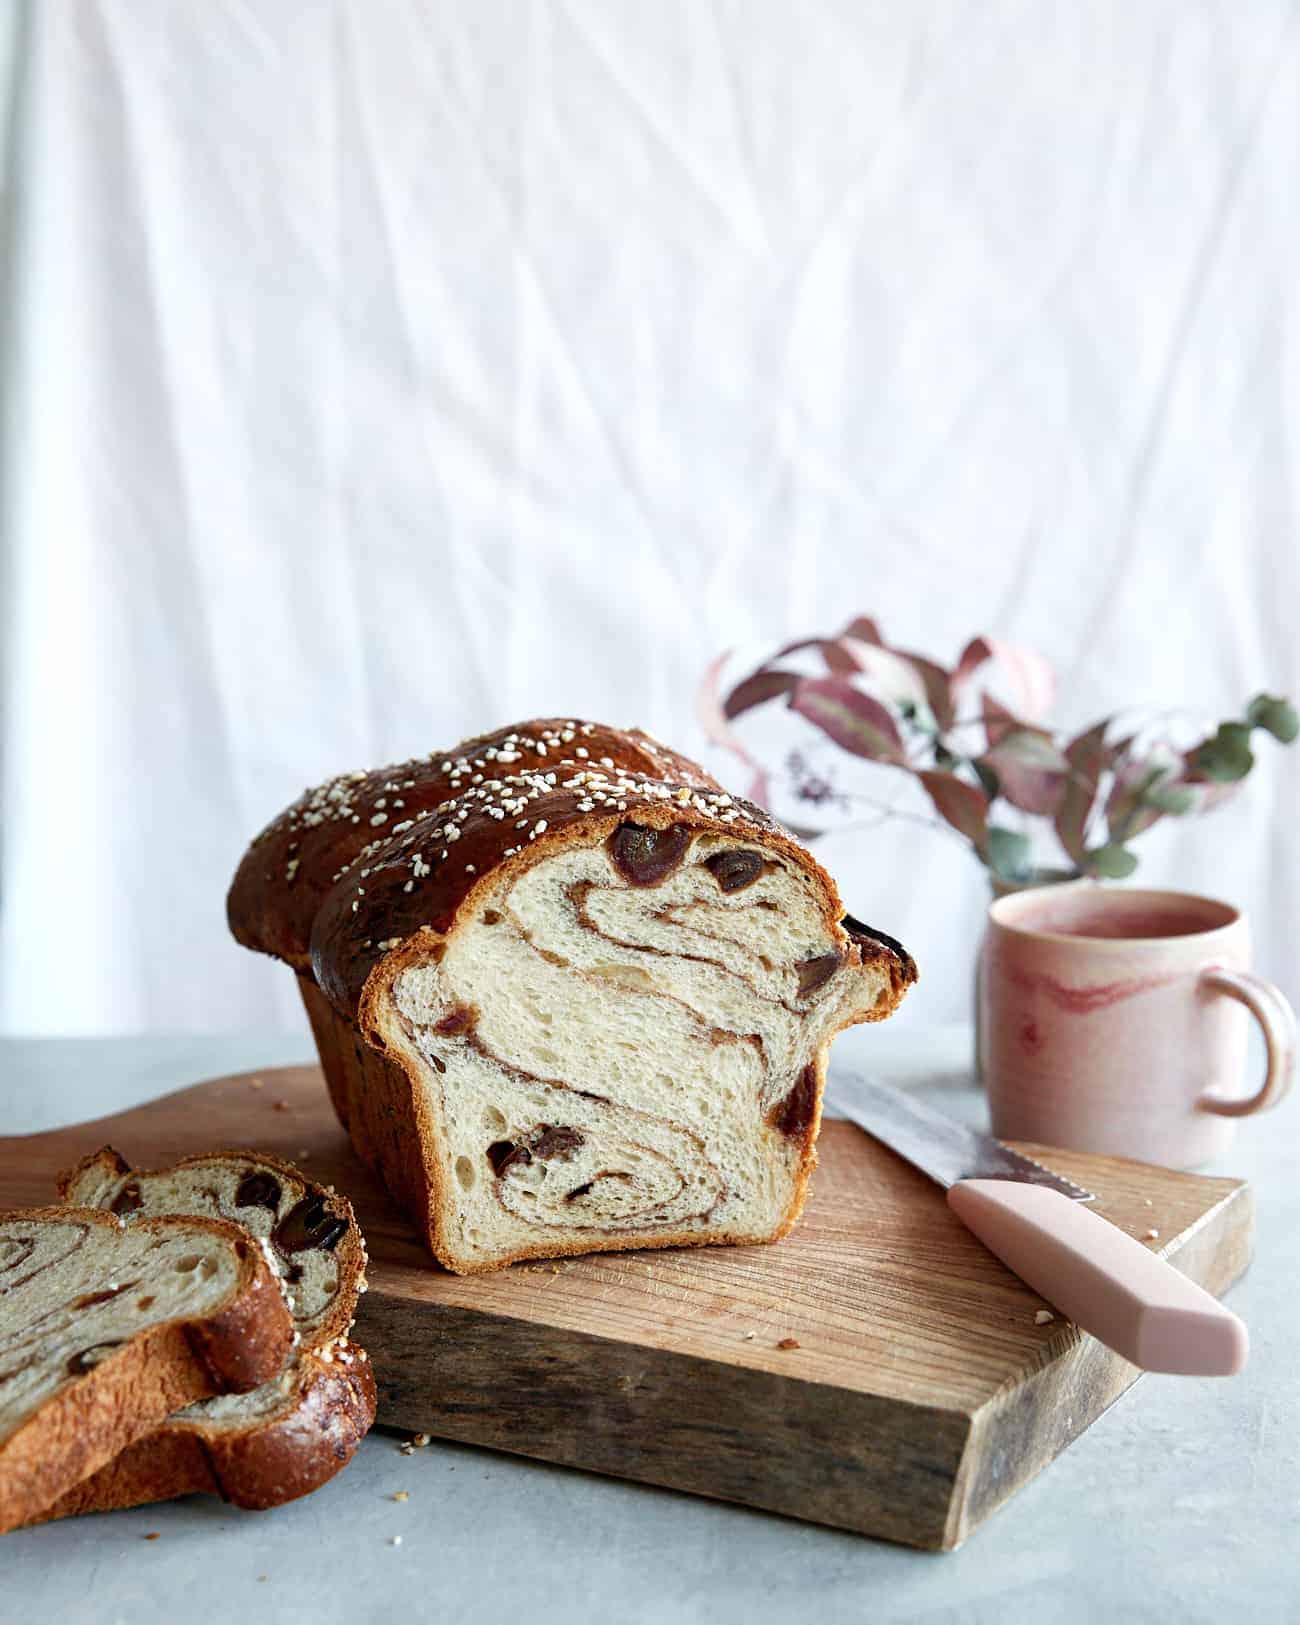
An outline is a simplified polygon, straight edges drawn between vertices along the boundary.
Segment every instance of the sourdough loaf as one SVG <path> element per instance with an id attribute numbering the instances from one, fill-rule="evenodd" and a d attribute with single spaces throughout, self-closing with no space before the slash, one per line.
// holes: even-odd
<path id="1" fill-rule="evenodd" d="M 39 1516 L 56 1500 L 179 1408 L 212 1394 L 250 1390 L 275 1378 L 284 1365 L 293 1336 L 282 1289 L 255 1242 L 238 1227 L 208 1218 L 154 1218 L 128 1227 L 112 1214 L 78 1207 L 51 1207 L 0 1214 L 0 1533 Z"/>
<path id="2" fill-rule="evenodd" d="M 130 1226 L 159 1214 L 202 1214 L 239 1223 L 257 1238 L 286 1289 L 296 1335 L 293 1353 L 283 1372 L 252 1392 L 201 1400 L 179 1412 L 62 1497 L 46 1516 L 58 1517 L 206 1492 L 248 1509 L 277 1506 L 315 1490 L 346 1466 L 374 1419 L 377 1396 L 367 1355 L 347 1338 L 364 1280 L 365 1248 L 350 1205 L 343 1197 L 306 1179 L 293 1165 L 276 1158 L 236 1151 L 188 1157 L 163 1170 L 135 1170 L 111 1147 L 87 1157 L 59 1181 L 63 1200 L 116 1213 Z"/>
<path id="3" fill-rule="evenodd" d="M 417 763 L 334 780 L 304 795 L 253 844 L 233 882 L 228 913 L 239 940 L 285 959 L 298 971 L 333 1098 L 359 1154 L 378 1170 L 448 1268 L 469 1273 L 523 1258 L 618 1248 L 774 1240 L 796 1220 L 814 1162 L 828 1044 L 841 1027 L 888 1016 L 916 976 L 910 957 L 891 939 L 847 918 L 831 877 L 763 809 L 725 793 L 701 768 L 643 735 L 575 721 L 522 724 Z"/>

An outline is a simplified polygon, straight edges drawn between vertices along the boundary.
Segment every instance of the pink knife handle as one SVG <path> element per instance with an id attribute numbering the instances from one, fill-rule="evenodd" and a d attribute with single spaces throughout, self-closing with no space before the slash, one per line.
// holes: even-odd
<path id="1" fill-rule="evenodd" d="M 1007 1180 L 965 1179 L 948 1190 L 948 1204 L 967 1227 L 1019 1277 L 1084 1330 L 1143 1370 L 1192 1375 L 1231 1375 L 1245 1366 L 1249 1337 L 1244 1323 L 1202 1288 L 1128 1234 L 1079 1203 L 1052 1189 Z"/>

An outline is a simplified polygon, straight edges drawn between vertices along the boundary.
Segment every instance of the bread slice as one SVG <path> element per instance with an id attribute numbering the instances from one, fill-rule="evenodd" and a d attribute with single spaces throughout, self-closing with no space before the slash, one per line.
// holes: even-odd
<path id="1" fill-rule="evenodd" d="M 526 1258 L 620 1248 L 773 1241 L 795 1223 L 813 1166 L 829 1042 L 843 1026 L 888 1016 L 916 975 L 910 958 L 894 943 L 845 918 L 834 884 L 809 853 L 762 812 L 729 796 L 607 769 L 559 769 L 545 776 L 510 776 L 470 788 L 434 817 L 385 842 L 340 881 L 317 915 L 312 944 L 316 980 L 339 1012 L 355 1010 L 362 1035 L 397 1068 L 352 1090 L 347 1114 L 355 1145 L 377 1157 L 388 1186 L 421 1217 L 437 1258 L 464 1274 Z"/>
<path id="2" fill-rule="evenodd" d="M 134 1170 L 112 1147 L 104 1147 L 60 1178 L 64 1200 L 117 1212 L 130 1226 L 161 1213 L 202 1214 L 238 1222 L 254 1233 L 287 1289 L 296 1335 L 295 1352 L 279 1377 L 252 1392 L 202 1400 L 181 1411 L 62 1497 L 47 1514 L 49 1518 L 141 1504 L 191 1493 L 212 1493 L 240 1507 L 262 1509 L 282 1504 L 317 1489 L 344 1468 L 375 1419 L 376 1395 L 373 1373 L 365 1352 L 347 1339 L 367 1265 L 364 1243 L 350 1205 L 343 1197 L 306 1179 L 293 1165 L 273 1157 L 234 1151 L 188 1157 L 163 1170 Z"/>
<path id="3" fill-rule="evenodd" d="M 176 1410 L 208 1395 L 254 1389 L 280 1373 L 294 1336 L 282 1289 L 255 1242 L 238 1227 L 210 1218 L 152 1218 L 128 1227 L 112 1214 L 77 1206 L 0 1212 L 0 1533 L 30 1520 Z"/>

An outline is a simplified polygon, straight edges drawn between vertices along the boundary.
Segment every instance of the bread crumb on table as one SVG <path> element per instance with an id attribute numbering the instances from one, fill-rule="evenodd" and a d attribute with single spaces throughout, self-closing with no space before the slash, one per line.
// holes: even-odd
<path id="1" fill-rule="evenodd" d="M 801 1347 L 800 1343 L 794 1337 L 787 1337 L 782 1339 L 776 1344 L 776 1348 L 780 1350 L 790 1350 L 797 1349 Z"/>
<path id="2" fill-rule="evenodd" d="M 259 1077 L 253 1077 L 248 1080 L 250 1088 L 260 1091 L 264 1086 L 264 1080 Z"/>
<path id="3" fill-rule="evenodd" d="M 391 1498 L 394 1502 L 402 1503 L 409 1500 L 409 1492 L 403 1490 L 392 1493 Z"/>
<path id="4" fill-rule="evenodd" d="M 281 1099 L 274 1102 L 274 1110 L 282 1112 L 286 1112 L 290 1110 L 290 1104 L 287 1100 Z"/>
<path id="5" fill-rule="evenodd" d="M 1054 1321 L 1055 1317 L 1053 1313 L 1046 1309 L 1040 1309 L 1035 1314 L 1035 1323 L 1039 1325 L 1045 1325 Z"/>
<path id="6" fill-rule="evenodd" d="M 160 1531 L 153 1531 L 145 1534 L 142 1538 L 147 1541 L 155 1541 L 160 1539 Z"/>
<path id="7" fill-rule="evenodd" d="M 395 1535 L 390 1537 L 388 1542 L 390 1546 L 400 1546 L 402 1543 L 402 1535 Z"/>
<path id="8" fill-rule="evenodd" d="M 1145 1239 L 1150 1240 L 1154 1240 L 1159 1239 L 1160 1231 L 1154 1228 L 1149 1228 L 1145 1233 Z"/>

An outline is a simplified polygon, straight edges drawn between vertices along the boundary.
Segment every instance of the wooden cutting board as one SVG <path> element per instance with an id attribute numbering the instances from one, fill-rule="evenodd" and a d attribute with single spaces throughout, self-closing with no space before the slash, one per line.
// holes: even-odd
<path id="1" fill-rule="evenodd" d="M 793 1234 L 777 1246 L 629 1253 L 524 1265 L 464 1280 L 433 1266 L 405 1220 L 349 1151 L 314 1066 L 218 1079 L 92 1124 L 0 1142 L 0 1207 L 49 1202 L 55 1172 L 106 1141 L 144 1167 L 193 1151 L 233 1145 L 287 1156 L 352 1197 L 368 1241 L 372 1264 L 355 1331 L 375 1363 L 382 1423 L 755 1506 L 924 1548 L 952 1548 L 1109 1407 L 1140 1373 L 1067 1322 L 1036 1323 L 1044 1304 L 951 1217 L 939 1189 L 848 1123 L 826 1123 L 808 1209 Z M 1097 1210 L 1138 1238 L 1157 1229 L 1156 1246 L 1192 1278 L 1219 1294 L 1248 1266 L 1254 1207 L 1246 1184 L 1098 1157 L 1034 1149 L 1040 1158 L 1098 1194 Z"/>

